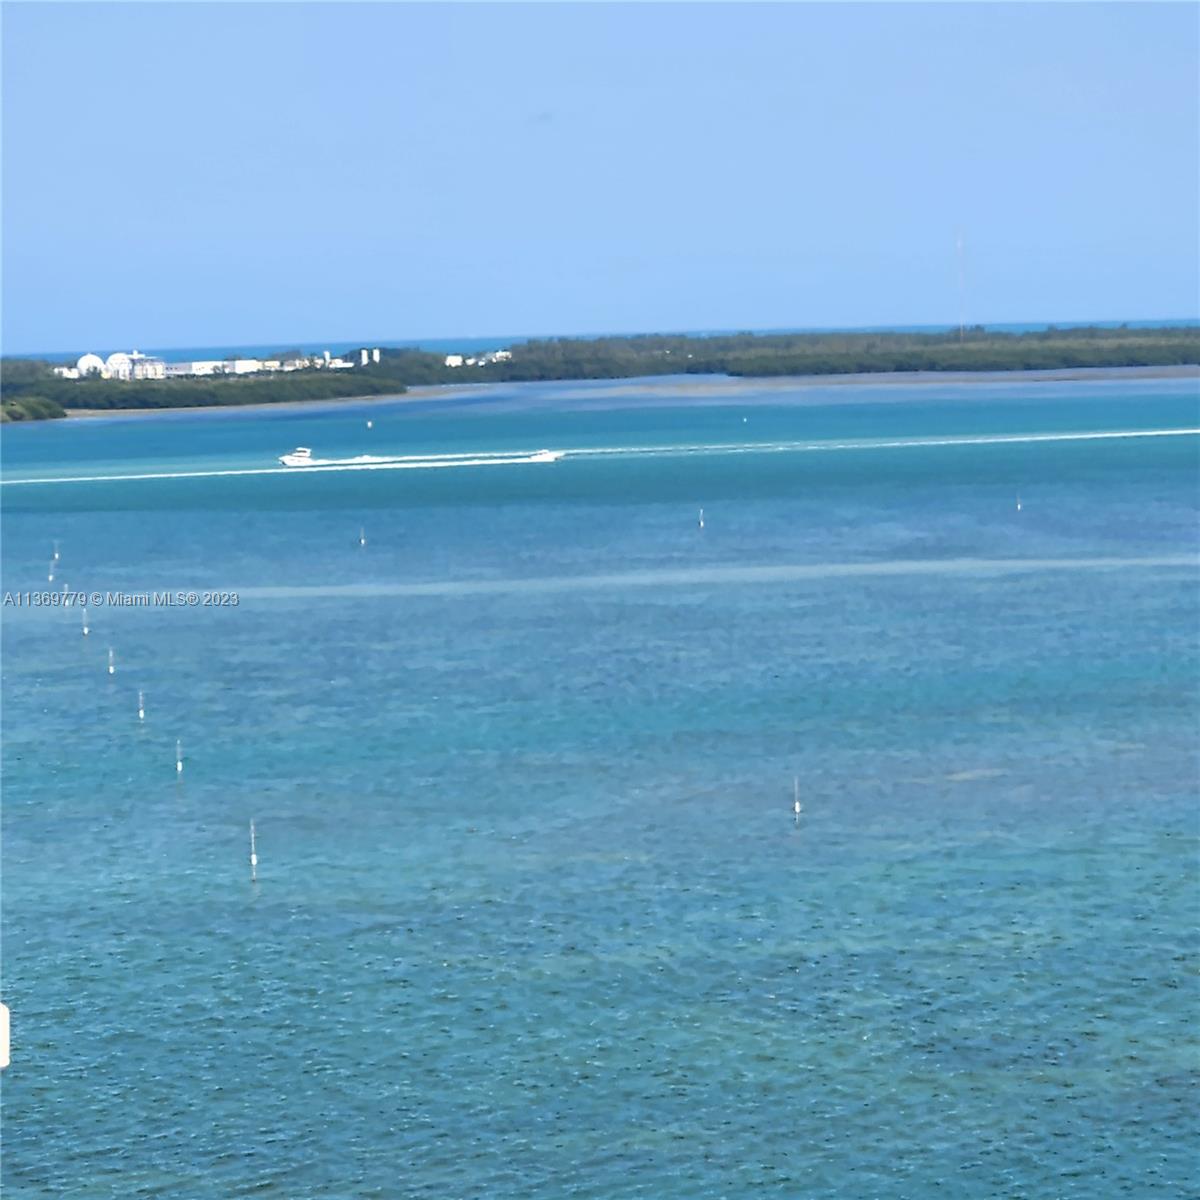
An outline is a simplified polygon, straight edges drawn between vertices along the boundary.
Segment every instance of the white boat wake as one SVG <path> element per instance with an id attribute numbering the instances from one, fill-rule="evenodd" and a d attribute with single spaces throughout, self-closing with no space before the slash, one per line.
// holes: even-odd
<path id="1" fill-rule="evenodd" d="M 470 454 L 395 456 L 360 456 L 354 459 L 334 460 L 313 460 L 302 468 L 288 466 L 104 475 L 70 476 L 2 480 L 2 486 L 71 483 L 120 482 L 148 480 L 194 479 L 251 476 L 292 476 L 347 471 L 378 470 L 409 470 L 501 466 L 552 463 L 564 458 L 564 452 L 543 450 L 523 453 L 481 452 Z"/>
<path id="2" fill-rule="evenodd" d="M 606 458 L 656 458 L 899 450 L 927 448 L 1084 442 L 1154 438 L 1194 437 L 1200 435 L 1200 428 L 1096 431 L 1030 434 L 1003 434 L 885 439 L 719 443 L 694 443 L 600 447 L 577 447 L 559 450 L 517 451 L 489 451 L 393 456 L 365 455 L 341 459 L 314 459 L 310 453 L 291 465 L 260 467 L 4 479 L 0 486 L 15 486 L 257 476 L 288 476 L 374 470 L 421 470 L 528 465 Z M 297 451 L 280 459 L 295 459 Z"/>
<path id="3" fill-rule="evenodd" d="M 968 577 L 1056 572 L 1182 569 L 1193 573 L 1200 565 L 1200 558 L 1192 552 L 1149 556 L 1097 556 L 1073 558 L 939 559 L 712 566 L 635 570 L 605 574 L 473 580 L 439 580 L 405 583 L 363 583 L 234 587 L 242 600 L 348 599 L 565 593 L 614 588 L 637 588 L 793 584 L 845 578 Z"/>

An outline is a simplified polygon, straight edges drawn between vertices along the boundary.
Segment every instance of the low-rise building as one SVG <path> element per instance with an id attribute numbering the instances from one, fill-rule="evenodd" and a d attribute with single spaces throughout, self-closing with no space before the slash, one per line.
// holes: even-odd
<path id="1" fill-rule="evenodd" d="M 465 366 L 483 366 L 512 359 L 512 351 L 505 349 L 489 352 L 475 356 L 465 357 L 460 354 L 447 355 L 444 360 L 444 366 L 453 368 Z"/>
<path id="2" fill-rule="evenodd" d="M 359 352 L 360 363 L 341 357 L 333 357 L 329 350 L 310 356 L 294 356 L 283 359 L 262 360 L 244 357 L 172 363 L 137 351 L 112 353 L 106 360 L 92 353 L 84 354 L 73 367 L 66 365 L 53 368 L 54 373 L 62 378 L 76 379 L 91 375 L 98 375 L 107 379 L 130 380 L 175 378 L 194 376 L 231 375 L 239 376 L 266 371 L 290 371 L 318 368 L 341 370 L 380 361 L 380 349 L 363 349 Z"/>

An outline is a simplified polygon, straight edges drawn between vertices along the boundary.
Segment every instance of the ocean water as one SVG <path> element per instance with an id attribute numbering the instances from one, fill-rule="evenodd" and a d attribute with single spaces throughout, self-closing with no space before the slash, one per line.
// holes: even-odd
<path id="1" fill-rule="evenodd" d="M 728 383 L 691 397 L 676 380 L 473 388 L 446 399 L 70 421 L 6 429 L 3 438 L 3 998 L 12 1011 L 12 1064 L 3 1076 L 3 1192 L 8 1197 L 925 1197 L 1178 1197 L 1195 1192 L 1197 1045 L 1198 396 L 1195 380 L 828 387 Z M 322 472 L 273 470 L 276 456 L 302 443 L 319 455 L 467 453 L 483 466 Z M 546 448 L 565 452 L 559 462 L 507 465 L 487 456 Z M 178 605 L 116 605 L 115 595 L 181 594 Z M 65 584 L 89 609 L 43 602 Z M 249 879 L 249 821 L 257 828 L 258 880 Z"/>

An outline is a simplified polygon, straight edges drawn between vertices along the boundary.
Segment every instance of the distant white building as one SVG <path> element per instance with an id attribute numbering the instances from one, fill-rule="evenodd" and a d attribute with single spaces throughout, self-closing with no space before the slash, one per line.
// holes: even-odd
<path id="1" fill-rule="evenodd" d="M 444 362 L 445 367 L 483 366 L 498 362 L 511 360 L 512 356 L 511 350 L 498 350 L 475 356 L 465 357 L 460 354 L 446 355 Z"/>
<path id="2" fill-rule="evenodd" d="M 202 360 L 167 364 L 162 359 L 135 351 L 112 353 L 106 360 L 95 354 L 88 353 L 79 358 L 74 367 L 66 365 L 53 368 L 54 373 L 62 378 L 77 379 L 92 375 L 123 381 L 218 375 L 244 375 L 266 371 L 291 371 L 315 368 L 339 370 L 367 365 L 369 359 L 380 362 L 380 349 L 360 351 L 360 363 L 339 357 L 334 358 L 329 350 L 310 356 L 294 356 L 288 359 L 262 360 L 250 358 L 229 358 L 222 360 Z"/>
<path id="3" fill-rule="evenodd" d="M 74 368 L 66 367 L 56 368 L 55 373 L 66 378 L 79 378 L 97 374 L 103 378 L 127 381 L 137 379 L 162 379 L 166 377 L 166 364 L 159 358 L 141 354 L 135 350 L 128 353 L 116 351 L 103 361 L 98 355 L 90 353 L 81 356 Z"/>
<path id="4" fill-rule="evenodd" d="M 240 375 L 259 372 L 262 368 L 261 360 L 246 358 L 225 359 L 223 366 L 226 374 Z"/>
<path id="5" fill-rule="evenodd" d="M 104 375 L 105 369 L 105 363 L 97 354 L 87 353 L 77 361 L 76 370 L 80 377 L 92 374 Z"/>
<path id="6" fill-rule="evenodd" d="M 110 357 L 106 365 L 111 364 L 114 358 L 121 358 L 126 364 L 125 369 L 128 373 L 119 377 L 136 380 L 165 378 L 165 362 L 158 358 L 141 354 L 134 349 L 127 355 L 114 355 Z"/>
<path id="7" fill-rule="evenodd" d="M 166 365 L 163 360 L 155 357 L 139 355 L 135 352 L 131 357 L 132 369 L 132 378 L 136 380 L 147 379 L 160 380 L 166 378 Z"/>

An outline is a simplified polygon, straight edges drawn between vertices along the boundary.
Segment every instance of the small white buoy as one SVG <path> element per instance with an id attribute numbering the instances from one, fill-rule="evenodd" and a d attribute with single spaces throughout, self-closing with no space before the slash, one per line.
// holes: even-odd
<path id="1" fill-rule="evenodd" d="M 365 532 L 365 528 L 360 528 L 360 535 L 358 541 L 359 547 L 365 547 L 366 543 Z"/>
<path id="2" fill-rule="evenodd" d="M 256 851 L 256 843 L 255 824 L 252 818 L 250 824 L 250 859 L 252 882 L 256 882 L 256 874 L 258 862 L 258 857 Z"/>
<path id="3" fill-rule="evenodd" d="M 373 420 L 368 419 L 366 423 L 368 429 L 373 429 Z"/>
<path id="4" fill-rule="evenodd" d="M 108 651 L 108 660 L 107 673 L 111 676 L 115 674 L 114 650 L 110 647 Z"/>
<path id="5" fill-rule="evenodd" d="M 53 561 L 57 562 L 60 560 L 59 543 L 56 539 L 53 544 Z"/>
<path id="6" fill-rule="evenodd" d="M 177 739 L 176 748 L 176 768 L 177 774 L 181 774 L 184 766 L 182 752 L 181 741 Z"/>
<path id="7" fill-rule="evenodd" d="M 144 695 L 143 691 L 139 689 L 138 694 L 138 717 L 139 721 L 143 721 L 145 716 L 144 699 Z"/>
<path id="8" fill-rule="evenodd" d="M 794 777 L 794 801 L 793 806 L 794 820 L 798 823 L 802 811 L 802 807 L 799 795 L 799 782 L 798 777 Z"/>
<path id="9" fill-rule="evenodd" d="M 701 530 L 705 527 L 704 512 L 703 508 L 699 510 L 698 522 L 698 526 Z"/>
<path id="10" fill-rule="evenodd" d="M 55 579 L 54 569 L 52 564 L 49 570 L 48 575 L 48 583 L 53 583 Z"/>
<path id="11" fill-rule="evenodd" d="M 89 636 L 89 629 L 87 613 L 87 609 L 85 605 L 82 610 L 82 636 Z"/>
<path id="12" fill-rule="evenodd" d="M 1022 505 L 1019 493 L 1016 498 L 1016 512 L 1022 512 Z"/>

